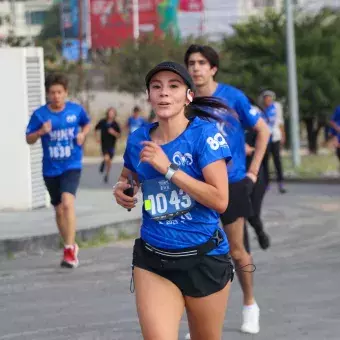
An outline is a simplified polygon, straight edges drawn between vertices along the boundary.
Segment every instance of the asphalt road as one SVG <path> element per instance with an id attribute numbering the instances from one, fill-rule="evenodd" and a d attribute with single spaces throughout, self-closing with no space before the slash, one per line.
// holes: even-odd
<path id="1" fill-rule="evenodd" d="M 339 250 L 340 230 L 340 187 L 324 185 L 288 185 L 289 192 L 285 195 L 278 195 L 275 189 L 267 194 L 264 209 L 264 216 L 267 228 L 272 238 L 272 246 L 268 252 L 259 251 L 255 239 L 251 239 L 257 268 L 255 275 L 255 286 L 256 298 L 261 310 L 261 333 L 256 336 L 243 335 L 238 330 L 240 326 L 242 298 L 238 282 L 234 281 L 225 322 L 223 339 L 304 340 L 338 340 L 340 336 L 340 296 L 339 292 L 340 270 Z M 131 272 L 130 266 L 132 241 L 126 241 L 99 248 L 83 249 L 80 254 L 81 266 L 75 271 L 62 270 L 58 267 L 60 253 L 48 252 L 40 256 L 24 257 L 0 262 L 0 340 L 64 340 L 120 339 L 133 340 L 142 339 L 136 314 L 133 295 L 129 291 Z M 82 185 L 89 187 L 102 186 L 96 165 L 86 167 L 83 174 Z M 188 327 L 184 317 L 181 326 L 180 339 L 183 339 Z"/>

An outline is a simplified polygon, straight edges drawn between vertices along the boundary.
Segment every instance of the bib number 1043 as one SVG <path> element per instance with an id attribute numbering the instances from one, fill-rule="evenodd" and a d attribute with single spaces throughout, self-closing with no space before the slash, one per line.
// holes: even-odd
<path id="1" fill-rule="evenodd" d="M 149 206 L 147 210 L 151 210 L 151 215 L 165 214 L 171 210 L 175 209 L 177 211 L 188 209 L 192 204 L 190 196 L 182 193 L 184 192 L 181 190 L 179 195 L 176 190 L 172 190 L 169 201 L 164 193 L 159 193 L 155 195 L 148 195 L 147 198 L 150 202 Z"/>

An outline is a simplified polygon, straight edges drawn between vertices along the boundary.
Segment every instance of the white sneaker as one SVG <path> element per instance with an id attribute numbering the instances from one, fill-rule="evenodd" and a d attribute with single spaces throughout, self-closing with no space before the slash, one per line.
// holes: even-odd
<path id="1" fill-rule="evenodd" d="M 190 340 L 191 338 L 190 333 L 187 333 L 185 337 L 185 340 Z"/>
<path id="2" fill-rule="evenodd" d="M 259 321 L 260 315 L 260 310 L 256 302 L 251 306 L 245 306 L 244 305 L 242 315 L 243 313 L 243 323 L 241 327 L 241 331 L 245 333 L 254 334 L 255 334 L 259 333 L 260 329 Z"/>

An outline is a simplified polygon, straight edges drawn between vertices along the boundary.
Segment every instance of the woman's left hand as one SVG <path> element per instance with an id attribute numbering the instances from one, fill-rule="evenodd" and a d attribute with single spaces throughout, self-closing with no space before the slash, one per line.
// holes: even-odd
<path id="1" fill-rule="evenodd" d="M 141 162 L 149 163 L 153 168 L 159 172 L 164 175 L 167 173 L 170 162 L 167 156 L 159 145 L 154 142 L 149 141 L 145 141 L 141 143 L 145 146 L 144 147 L 140 154 L 140 158 Z"/>

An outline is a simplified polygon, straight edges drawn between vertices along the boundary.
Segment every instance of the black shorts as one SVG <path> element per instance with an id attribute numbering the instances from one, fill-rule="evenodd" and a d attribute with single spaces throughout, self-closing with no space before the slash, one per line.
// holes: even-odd
<path id="1" fill-rule="evenodd" d="M 339 146 L 336 150 L 336 154 L 340 162 L 340 148 Z"/>
<path id="2" fill-rule="evenodd" d="M 226 210 L 220 217 L 223 226 L 230 224 L 234 222 L 241 217 L 247 218 L 252 216 L 253 212 L 251 201 L 251 195 L 254 185 L 250 178 L 246 177 L 238 182 L 233 183 L 229 183 L 229 202 L 228 206 Z"/>
<path id="3" fill-rule="evenodd" d="M 197 255 L 178 258 L 170 258 L 155 254 L 145 248 L 145 242 L 140 238 L 135 240 L 133 252 L 133 266 L 152 272 L 160 276 L 165 278 L 173 283 L 177 286 L 184 296 L 197 297 L 202 297 L 210 295 L 223 289 L 229 281 L 232 281 L 234 273 L 233 268 L 229 254 L 213 256 L 205 255 Z M 180 250 L 185 252 L 185 249 Z"/>
<path id="4" fill-rule="evenodd" d="M 54 207 L 61 203 L 61 199 L 62 193 L 69 193 L 75 196 L 78 188 L 81 174 L 81 170 L 69 170 L 58 176 L 52 177 L 48 177 L 44 176 L 45 184 L 51 198 L 51 203 Z"/>
<path id="5" fill-rule="evenodd" d="M 113 158 L 115 153 L 115 149 L 112 147 L 102 147 L 102 154 L 104 157 L 107 153 L 112 161 Z"/>

